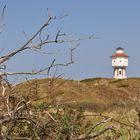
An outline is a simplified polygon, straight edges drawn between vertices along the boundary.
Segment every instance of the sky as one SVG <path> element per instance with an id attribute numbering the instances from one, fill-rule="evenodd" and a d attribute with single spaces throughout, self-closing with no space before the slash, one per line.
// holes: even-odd
<path id="1" fill-rule="evenodd" d="M 25 0 L 21 1 L 17 0 L 2 0 L 0 6 L 2 12 L 2 6 L 6 5 L 6 8 L 4 18 L 5 26 L 3 31 L 0 35 L 0 51 L 1 55 L 4 55 L 11 51 L 16 49 L 22 46 L 27 40 L 27 39 L 23 33 L 24 30 L 29 38 L 48 18 L 47 9 L 48 7 L 51 15 L 60 16 L 58 15 L 68 14 L 68 16 L 61 20 L 55 21 L 51 23 L 46 31 L 46 34 L 55 35 L 58 29 L 68 34 L 67 39 L 87 37 L 94 33 L 94 38 L 90 40 L 86 40 L 79 42 L 80 44 L 76 49 L 74 53 L 74 64 L 67 67 L 59 67 L 57 73 L 62 74 L 64 78 L 79 80 L 87 78 L 102 77 L 112 78 L 113 69 L 111 66 L 111 61 L 110 56 L 114 53 L 116 48 L 120 46 L 124 48 L 125 52 L 130 56 L 129 61 L 129 65 L 127 69 L 127 77 L 140 77 L 140 9 L 140 0 L 72 0 Z M 64 63 L 68 61 L 70 56 L 69 49 L 75 45 L 75 43 L 65 44 L 58 45 L 55 44 L 47 45 L 43 51 L 56 53 L 52 55 L 44 55 L 29 51 L 22 52 L 10 60 L 7 64 L 7 71 L 30 71 L 33 69 L 39 69 L 44 67 L 49 64 L 54 57 L 57 63 Z"/>

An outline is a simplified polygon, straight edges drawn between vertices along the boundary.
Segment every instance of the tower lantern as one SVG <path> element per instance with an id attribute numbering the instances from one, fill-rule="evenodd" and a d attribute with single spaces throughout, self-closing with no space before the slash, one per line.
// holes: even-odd
<path id="1" fill-rule="evenodd" d="M 120 79 L 122 79 L 126 78 L 126 68 L 128 65 L 128 57 L 129 57 L 125 52 L 124 54 L 124 49 L 120 47 L 119 46 L 116 50 L 116 53 L 111 56 L 112 62 L 112 66 L 114 69 L 113 78 Z"/>

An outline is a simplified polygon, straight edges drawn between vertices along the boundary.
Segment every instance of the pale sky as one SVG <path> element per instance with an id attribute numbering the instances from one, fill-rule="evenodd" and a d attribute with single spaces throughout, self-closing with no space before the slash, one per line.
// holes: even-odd
<path id="1" fill-rule="evenodd" d="M 54 34 L 59 29 L 69 34 L 69 38 L 74 37 L 85 37 L 94 34 L 96 38 L 91 40 L 82 41 L 74 53 L 74 59 L 75 63 L 69 67 L 61 68 L 58 71 L 59 75 L 61 72 L 65 78 L 75 79 L 79 80 L 80 79 L 98 77 L 112 77 L 113 70 L 111 64 L 110 56 L 114 53 L 116 48 L 120 46 L 124 48 L 125 52 L 130 56 L 129 61 L 129 66 L 127 72 L 128 77 L 140 77 L 140 9 L 140 0 L 21 0 L 1 0 L 1 10 L 6 3 L 5 18 L 5 28 L 1 35 L 0 39 L 2 52 L 1 53 L 2 55 L 21 46 L 26 42 L 26 39 L 22 32 L 25 31 L 29 38 L 47 19 L 47 8 L 49 8 L 50 12 L 54 15 L 58 16 L 64 14 L 70 15 L 60 21 L 52 23 L 46 32 L 52 34 Z M 57 62 L 66 62 L 69 57 L 69 48 L 73 45 L 70 44 L 57 45 L 59 46 L 54 45 L 46 46 L 47 49 L 44 51 L 50 52 L 54 52 L 58 55 L 43 55 L 41 58 L 40 54 L 29 52 L 25 52 L 18 55 L 8 62 L 8 71 L 29 71 L 33 69 L 37 69 L 45 67 L 51 61 L 48 61 L 56 56 Z"/>

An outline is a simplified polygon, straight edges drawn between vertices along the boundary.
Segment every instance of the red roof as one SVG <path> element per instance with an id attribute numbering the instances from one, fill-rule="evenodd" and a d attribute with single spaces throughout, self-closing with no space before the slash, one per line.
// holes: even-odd
<path id="1" fill-rule="evenodd" d="M 127 54 L 123 53 L 116 53 L 111 56 L 112 57 L 129 57 Z"/>

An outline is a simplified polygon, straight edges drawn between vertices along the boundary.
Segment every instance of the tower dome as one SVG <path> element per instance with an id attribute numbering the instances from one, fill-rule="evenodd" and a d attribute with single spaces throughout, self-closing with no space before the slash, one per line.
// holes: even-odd
<path id="1" fill-rule="evenodd" d="M 112 66 L 114 69 L 113 77 L 117 79 L 121 79 L 126 78 L 126 68 L 128 65 L 128 57 L 129 57 L 125 52 L 124 54 L 124 49 L 122 47 L 118 47 L 117 49 L 116 47 L 116 53 L 112 54 L 111 58 L 112 60 Z"/>

